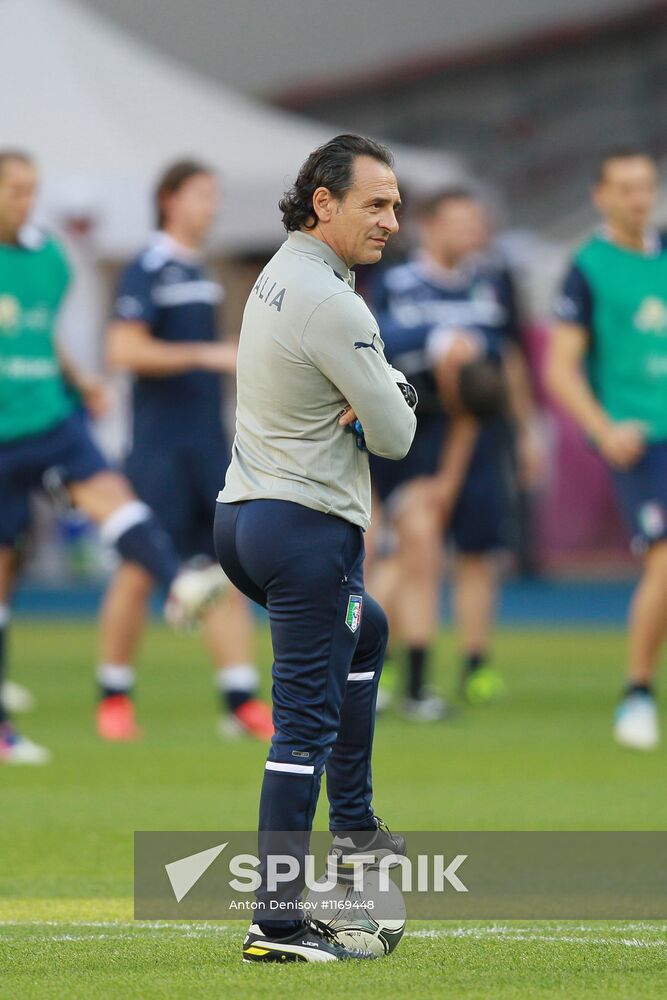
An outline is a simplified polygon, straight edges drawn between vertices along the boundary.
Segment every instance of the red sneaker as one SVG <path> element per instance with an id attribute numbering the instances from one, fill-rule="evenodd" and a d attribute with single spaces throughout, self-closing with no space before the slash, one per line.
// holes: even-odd
<path id="1" fill-rule="evenodd" d="M 104 697 L 98 704 L 96 718 L 98 735 L 104 740 L 125 742 L 137 740 L 141 735 L 141 731 L 136 723 L 134 705 L 130 697 L 124 693 Z"/>
<path id="2" fill-rule="evenodd" d="M 234 711 L 233 717 L 240 725 L 244 731 L 257 738 L 263 740 L 270 741 L 274 733 L 271 709 L 269 705 L 259 699 L 251 698 L 245 702 Z"/>

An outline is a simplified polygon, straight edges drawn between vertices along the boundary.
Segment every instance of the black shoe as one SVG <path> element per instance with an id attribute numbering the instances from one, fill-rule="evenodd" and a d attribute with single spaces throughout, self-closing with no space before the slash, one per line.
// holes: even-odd
<path id="1" fill-rule="evenodd" d="M 337 864 L 338 877 L 342 880 L 353 878 L 355 866 L 351 863 L 345 864 L 340 859 L 344 856 L 357 854 L 372 855 L 373 860 L 368 863 L 367 867 L 372 868 L 377 866 L 383 858 L 393 855 L 406 856 L 406 838 L 399 834 L 392 834 L 387 826 L 377 815 L 375 819 L 377 826 L 375 831 L 339 832 L 334 833 L 332 844 L 329 853 L 338 859 Z M 389 867 L 396 867 L 397 862 Z"/>
<path id="2" fill-rule="evenodd" d="M 257 924 L 251 925 L 243 943 L 243 962 L 274 962 L 282 964 L 288 962 L 325 962 L 339 960 L 374 959 L 378 956 L 368 951 L 345 947 L 338 939 L 335 933 L 318 920 L 308 920 L 292 934 L 286 937 L 276 938 L 265 935 Z"/>

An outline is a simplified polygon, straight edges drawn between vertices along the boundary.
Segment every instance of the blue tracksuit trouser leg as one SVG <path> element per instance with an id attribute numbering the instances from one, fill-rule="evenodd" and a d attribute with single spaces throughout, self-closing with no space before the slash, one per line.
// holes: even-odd
<path id="1" fill-rule="evenodd" d="M 216 549 L 223 569 L 240 591 L 268 609 L 274 657 L 272 694 L 275 733 L 266 763 L 260 803 L 260 859 L 267 852 L 271 832 L 282 831 L 293 834 L 280 842 L 299 860 L 307 851 L 322 775 L 326 767 L 331 829 L 340 832 L 373 828 L 371 758 L 377 689 L 387 640 L 387 619 L 378 604 L 364 592 L 363 573 L 364 547 L 362 529 L 340 518 L 286 501 L 261 499 L 232 504 L 218 503 L 215 526 Z M 302 885 L 297 882 L 288 891 L 297 900 Z"/>

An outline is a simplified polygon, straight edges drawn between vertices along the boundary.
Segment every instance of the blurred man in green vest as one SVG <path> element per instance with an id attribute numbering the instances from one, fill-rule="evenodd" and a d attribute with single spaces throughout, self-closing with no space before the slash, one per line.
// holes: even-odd
<path id="1" fill-rule="evenodd" d="M 173 624 L 186 624 L 200 618 L 228 583 L 217 568 L 182 569 L 175 549 L 148 506 L 137 498 L 126 479 L 109 465 L 88 431 L 87 414 L 97 415 L 104 404 L 104 393 L 98 380 L 89 378 L 63 353 L 56 339 L 57 318 L 70 281 L 69 265 L 57 241 L 29 223 L 38 187 L 38 172 L 30 156 L 22 151 L 0 149 L 0 763 L 41 764 L 49 759 L 48 751 L 17 732 L 9 719 L 3 697 L 5 660 L 3 655 L 11 597 L 21 545 L 30 524 L 30 495 L 48 484 L 98 525 L 102 536 L 123 561 L 142 568 L 167 594 L 166 614 Z"/>
<path id="2" fill-rule="evenodd" d="M 643 558 L 644 570 L 633 600 L 630 617 L 627 686 L 615 715 L 614 736 L 622 746 L 650 751 L 660 742 L 654 687 L 657 660 L 667 629 L 667 243 L 651 224 L 657 193 L 657 169 L 652 157 L 640 149 L 611 151 L 601 162 L 592 197 L 602 217 L 602 228 L 576 252 L 556 306 L 556 323 L 547 370 L 548 385 L 555 398 L 569 412 L 612 469 L 617 497 L 634 538 L 634 548 Z"/>

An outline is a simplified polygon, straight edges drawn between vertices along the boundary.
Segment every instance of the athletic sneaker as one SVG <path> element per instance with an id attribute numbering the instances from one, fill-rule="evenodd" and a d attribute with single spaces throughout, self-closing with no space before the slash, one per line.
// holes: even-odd
<path id="1" fill-rule="evenodd" d="M 129 742 L 137 740 L 141 735 L 141 731 L 136 723 L 135 714 L 135 708 L 131 698 L 126 694 L 120 693 L 103 697 L 97 705 L 96 722 L 98 735 L 105 740 L 115 742 Z"/>
<path id="2" fill-rule="evenodd" d="M 243 942 L 243 962 L 273 962 L 277 963 L 298 962 L 326 962 L 340 960 L 375 959 L 375 955 L 368 951 L 345 947 L 339 940 L 336 934 L 320 921 L 308 920 L 291 935 L 281 938 L 267 937 L 258 925 L 252 924 Z"/>
<path id="3" fill-rule="evenodd" d="M 49 750 L 39 745 L 17 732 L 11 723 L 2 723 L 0 727 L 0 763 L 38 765 L 49 763 L 51 755 Z"/>
<path id="4" fill-rule="evenodd" d="M 403 700 L 399 707 L 399 714 L 410 721 L 423 723 L 441 721 L 450 711 L 444 699 L 434 695 L 425 695 L 417 699 L 408 698 Z"/>
<path id="5" fill-rule="evenodd" d="M 338 858 L 337 865 L 337 876 L 340 881 L 352 880 L 356 866 L 352 863 L 344 863 L 340 859 L 344 856 L 355 854 L 371 855 L 373 859 L 366 864 L 369 869 L 378 865 L 382 859 L 391 855 L 406 856 L 406 842 L 405 837 L 399 834 L 392 834 L 387 825 L 381 818 L 375 816 L 376 831 L 334 832 L 329 854 Z M 396 867 L 397 862 L 389 867 Z"/>
<path id="6" fill-rule="evenodd" d="M 493 702 L 499 699 L 505 692 L 505 682 L 501 674 L 493 667 L 485 664 L 464 672 L 462 680 L 462 692 L 465 699 L 469 704 L 475 705 Z"/>
<path id="7" fill-rule="evenodd" d="M 31 692 L 26 688 L 12 681 L 6 681 L 2 687 L 0 698 L 5 709 L 10 715 L 27 713 L 33 710 L 35 706 L 35 699 Z"/>
<path id="8" fill-rule="evenodd" d="M 645 751 L 655 749 L 658 745 L 660 738 L 657 709 L 654 697 L 649 692 L 635 692 L 626 696 L 621 702 L 615 712 L 614 725 L 613 731 L 616 742 L 627 748 Z"/>
<path id="9" fill-rule="evenodd" d="M 177 629 L 187 629 L 193 627 L 199 622 L 206 611 L 225 592 L 229 585 L 229 580 L 219 566 L 208 564 L 202 568 L 184 568 L 172 583 L 165 605 L 164 613 L 167 623 Z"/>
<path id="10" fill-rule="evenodd" d="M 218 728 L 219 734 L 222 738 L 232 739 L 248 735 L 264 741 L 270 741 L 274 733 L 271 709 L 269 705 L 259 699 L 251 698 L 244 702 L 232 713 L 221 717 Z"/>

